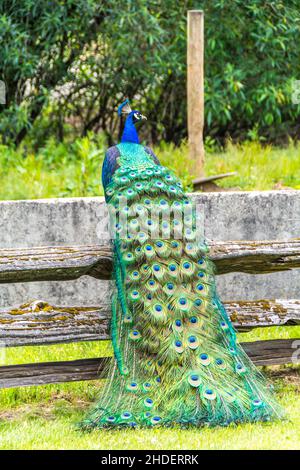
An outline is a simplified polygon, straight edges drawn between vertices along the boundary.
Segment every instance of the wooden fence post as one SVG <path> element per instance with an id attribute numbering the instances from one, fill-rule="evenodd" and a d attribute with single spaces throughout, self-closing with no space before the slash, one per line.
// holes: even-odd
<path id="1" fill-rule="evenodd" d="M 204 12 L 200 10 L 188 10 L 187 27 L 187 97 L 188 119 L 188 138 L 190 158 L 194 161 L 194 172 L 196 177 L 202 177 L 204 174 L 204 149 L 203 138 L 204 116 Z"/>

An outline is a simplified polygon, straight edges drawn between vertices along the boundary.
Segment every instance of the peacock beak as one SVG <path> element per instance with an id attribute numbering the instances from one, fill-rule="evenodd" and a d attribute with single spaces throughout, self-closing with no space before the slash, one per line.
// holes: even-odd
<path id="1" fill-rule="evenodd" d="M 143 120 L 147 120 L 147 117 L 143 115 L 141 115 L 141 119 Z"/>

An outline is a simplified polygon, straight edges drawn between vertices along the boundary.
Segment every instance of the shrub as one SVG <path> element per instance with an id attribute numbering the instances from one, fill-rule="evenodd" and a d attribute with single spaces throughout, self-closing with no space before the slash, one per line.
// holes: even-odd
<path id="1" fill-rule="evenodd" d="M 140 0 L 134 2 L 86 0 L 59 2 L 19 0 L 14 2 L 2 1 L 0 11 L 0 37 L 4 45 L 0 61 L 0 78 L 4 79 L 8 87 L 8 102 L 0 116 L 0 129 L 5 138 L 19 143 L 30 129 L 30 137 L 36 139 L 37 146 L 42 145 L 44 139 L 53 134 L 61 140 L 69 136 L 84 135 L 91 130 L 104 132 L 111 143 L 116 138 L 121 128 L 115 114 L 116 106 L 125 95 L 130 96 L 147 113 L 150 120 L 147 139 L 155 143 L 161 140 L 179 142 L 186 137 L 186 14 L 188 8 L 202 8 L 205 12 L 205 52 L 206 134 L 223 142 L 228 134 L 235 138 L 244 138 L 255 129 L 258 134 L 274 141 L 279 140 L 289 134 L 296 135 L 299 128 L 300 106 L 291 103 L 292 82 L 300 76 L 300 48 L 296 46 L 300 27 L 299 0 L 262 1 L 222 0 L 175 1 L 167 0 L 163 2 Z"/>

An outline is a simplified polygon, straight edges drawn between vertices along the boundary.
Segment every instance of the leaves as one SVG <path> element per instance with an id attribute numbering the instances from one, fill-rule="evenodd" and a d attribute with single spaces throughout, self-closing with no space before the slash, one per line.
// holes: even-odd
<path id="1" fill-rule="evenodd" d="M 0 61 L 0 77 L 7 85 L 7 105 L 0 108 L 0 131 L 5 140 L 20 141 L 29 129 L 31 137 L 40 145 L 51 133 L 64 138 L 72 127 L 73 138 L 93 130 L 103 130 L 111 143 L 118 138 L 119 122 L 115 112 L 117 103 L 128 95 L 147 115 L 149 124 L 142 129 L 142 137 L 149 142 L 155 143 L 162 139 L 179 143 L 186 135 L 186 9 L 199 8 L 205 10 L 205 134 L 222 141 L 227 135 L 242 138 L 257 125 L 259 133 L 271 141 L 287 134 L 296 134 L 300 113 L 299 106 L 292 103 L 292 80 L 300 80 L 300 49 L 297 45 L 300 29 L 299 0 L 268 1 L 256 0 L 247 3 L 242 0 L 228 1 L 174 1 L 136 0 L 136 2 L 84 0 L 57 2 L 26 0 L 2 0 L 0 7 L 0 35 L 2 47 Z"/>

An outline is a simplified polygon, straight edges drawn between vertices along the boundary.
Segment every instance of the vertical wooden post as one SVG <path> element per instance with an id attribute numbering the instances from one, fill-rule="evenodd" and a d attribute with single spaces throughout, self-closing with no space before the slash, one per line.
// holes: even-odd
<path id="1" fill-rule="evenodd" d="M 194 170 L 196 178 L 204 175 L 204 149 L 203 138 L 204 116 L 204 12 L 200 10 L 188 10 L 187 27 L 187 97 L 188 119 L 188 138 L 190 158 L 194 161 Z"/>

